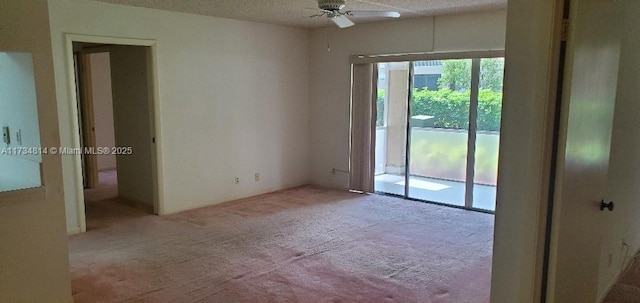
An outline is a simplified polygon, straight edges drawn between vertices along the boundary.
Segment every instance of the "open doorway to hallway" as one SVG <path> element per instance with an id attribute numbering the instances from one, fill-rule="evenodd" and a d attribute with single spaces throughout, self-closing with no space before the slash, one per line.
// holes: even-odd
<path id="1" fill-rule="evenodd" d="M 468 209 L 490 212 L 495 211 L 498 157 L 504 66 L 504 59 L 500 57 L 479 58 L 447 59 L 382 63 L 378 63 L 378 86 L 375 161 L 375 191 L 381 193 Z"/>
<path id="2" fill-rule="evenodd" d="M 87 230 L 97 229 L 139 213 L 147 214 L 156 212 L 155 159 L 153 120 L 153 105 L 149 66 L 149 47 L 83 43 L 73 42 L 78 102 L 78 114 L 82 168 L 85 217 Z"/>

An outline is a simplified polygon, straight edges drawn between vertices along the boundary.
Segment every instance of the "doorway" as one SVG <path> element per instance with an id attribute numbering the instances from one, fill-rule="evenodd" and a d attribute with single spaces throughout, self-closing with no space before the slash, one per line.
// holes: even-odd
<path id="1" fill-rule="evenodd" d="M 85 223 L 85 232 L 131 214 L 158 214 L 158 206 L 154 107 L 151 50 L 149 46 L 124 45 L 93 43 L 73 42 L 76 84 L 81 171 L 83 191 L 83 212 Z"/>
<path id="2" fill-rule="evenodd" d="M 375 191 L 381 193 L 456 207 L 487 212 L 495 212 L 497 173 L 504 67 L 504 59 L 500 57 L 473 57 L 465 58 L 378 63 L 378 86 L 375 157 Z"/>

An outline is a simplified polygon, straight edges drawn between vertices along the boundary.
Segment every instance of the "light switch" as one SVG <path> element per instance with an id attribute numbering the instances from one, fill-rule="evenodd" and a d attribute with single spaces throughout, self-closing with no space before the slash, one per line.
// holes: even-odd
<path id="1" fill-rule="evenodd" d="M 6 126 L 2 128 L 3 140 L 3 142 L 7 144 L 7 145 L 10 144 L 10 132 L 9 127 L 6 127 Z"/>

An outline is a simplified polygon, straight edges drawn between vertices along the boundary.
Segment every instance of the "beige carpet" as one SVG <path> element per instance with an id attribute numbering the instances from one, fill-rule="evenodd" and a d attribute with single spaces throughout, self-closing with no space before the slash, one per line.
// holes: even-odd
<path id="1" fill-rule="evenodd" d="M 307 186 L 162 217 L 150 215 L 147 210 L 133 208 L 121 199 L 110 199 L 104 186 L 97 200 L 87 202 L 87 214 L 90 231 L 70 238 L 70 258 L 73 281 L 73 295 L 76 302 L 454 302 L 489 302 L 493 216 L 377 195 L 363 195 L 311 186 Z"/>
<path id="2" fill-rule="evenodd" d="M 618 282 L 614 285 L 604 301 L 604 303 L 640 303 L 640 257 L 636 256 L 634 261 L 632 264 L 620 278 Z"/>

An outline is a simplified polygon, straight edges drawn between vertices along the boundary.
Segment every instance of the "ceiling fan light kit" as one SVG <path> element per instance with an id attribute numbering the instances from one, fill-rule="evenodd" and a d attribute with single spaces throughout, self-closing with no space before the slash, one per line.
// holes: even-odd
<path id="1" fill-rule="evenodd" d="M 352 26 L 356 24 L 343 15 L 337 15 L 333 17 L 331 17 L 331 19 L 338 27 L 343 28 L 351 27 Z"/>
<path id="2" fill-rule="evenodd" d="M 339 28 L 346 28 L 355 25 L 347 16 L 354 17 L 367 17 L 390 18 L 396 18 L 400 17 L 400 13 L 396 12 L 376 11 L 342 11 L 346 6 L 346 0 L 318 0 L 318 8 L 322 11 L 318 14 L 310 16 L 313 17 L 321 17 L 325 16 L 335 23 Z"/>

